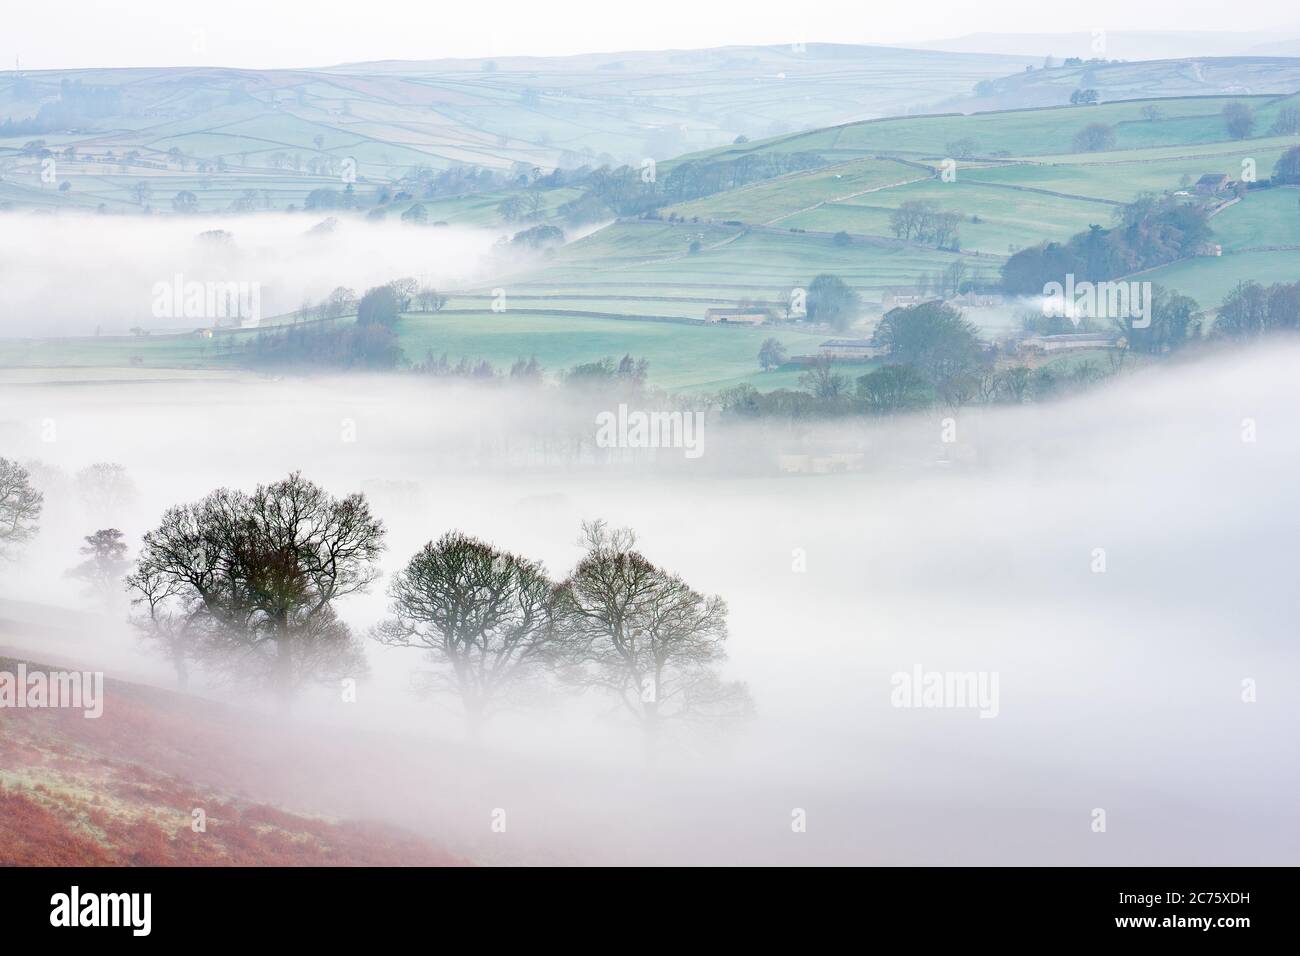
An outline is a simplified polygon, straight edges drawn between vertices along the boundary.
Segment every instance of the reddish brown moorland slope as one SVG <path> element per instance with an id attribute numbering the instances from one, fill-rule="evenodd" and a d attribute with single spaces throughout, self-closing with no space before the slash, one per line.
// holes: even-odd
<path id="1" fill-rule="evenodd" d="M 221 706 L 199 699 L 111 680 L 105 683 L 105 717 L 86 720 L 78 710 L 0 710 L 0 865 L 456 865 L 464 862 L 426 839 L 386 824 L 343 821 L 286 811 L 224 792 L 210 784 L 216 764 L 225 776 L 237 776 L 242 750 L 223 732 Z M 201 833 L 192 825 L 196 808 L 206 815 Z M 0 670 L 14 671 L 18 662 L 0 657 Z"/>

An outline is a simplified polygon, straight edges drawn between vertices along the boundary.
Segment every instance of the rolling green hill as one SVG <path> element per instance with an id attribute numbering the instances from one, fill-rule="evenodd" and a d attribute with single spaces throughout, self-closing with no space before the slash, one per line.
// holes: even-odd
<path id="1" fill-rule="evenodd" d="M 502 364 L 533 355 L 552 371 L 605 355 L 631 353 L 651 359 L 651 380 L 670 388 L 711 388 L 746 380 L 762 386 L 790 383 L 757 370 L 757 345 L 771 330 L 699 325 L 708 307 L 760 303 L 783 315 L 782 300 L 821 273 L 835 273 L 862 295 L 862 322 L 847 334 L 868 334 L 890 289 L 930 288 L 947 271 L 993 285 L 1008 254 L 1041 241 L 1061 241 L 1093 224 L 1109 226 L 1119 207 L 1146 191 L 1194 198 L 1191 184 L 1208 172 L 1242 180 L 1251 167 L 1265 180 L 1283 151 L 1300 143 L 1300 136 L 1267 134 L 1282 110 L 1300 103 L 1296 96 L 1176 98 L 1161 100 L 1159 117 L 1143 110 L 1149 101 L 965 115 L 917 116 L 872 120 L 696 152 L 659 165 L 661 178 L 691 160 L 741 159 L 776 152 L 814 155 L 823 165 L 664 207 L 645 218 L 619 218 L 568 244 L 523 271 L 503 271 L 472 287 L 451 290 L 443 313 L 403 318 L 400 335 L 408 356 L 417 361 L 427 352 Z M 1254 189 L 1210 220 L 1224 254 L 1176 262 L 1142 276 L 1190 295 L 1211 310 L 1239 280 L 1272 281 L 1300 279 L 1300 189 Z M 231 343 L 250 333 L 223 333 L 207 343 L 192 336 L 4 343 L 0 365 L 228 366 L 241 360 Z M 957 243 L 947 249 L 902 240 L 893 234 L 891 215 L 908 202 L 921 202 L 957 217 Z M 498 202 L 519 192 L 509 188 L 425 202 L 430 220 L 499 226 Z M 1256 136 L 1230 139 L 1219 112 L 1229 102 L 1249 102 L 1257 117 Z M 1090 122 L 1113 125 L 1113 149 L 1077 152 L 1075 133 Z M 558 206 L 581 195 L 582 183 L 541 191 L 537 219 L 556 221 Z M 783 325 L 775 330 L 794 354 L 811 352 L 827 333 Z M 981 326 L 1009 328 L 1017 321 L 1010 306 L 1003 313 L 977 316 Z M 946 162 L 955 143 L 970 155 L 954 165 Z M 503 293 L 508 304 L 505 313 L 490 312 L 491 300 Z M 395 66 L 384 81 L 406 81 Z"/>
<path id="2" fill-rule="evenodd" d="M 43 71 L 0 79 L 0 202 L 138 209 L 131 188 L 146 179 L 162 209 L 178 190 L 194 191 L 202 210 L 222 209 L 248 189 L 266 209 L 301 203 L 311 188 L 338 186 L 345 161 L 355 160 L 358 189 L 396 180 L 416 165 L 444 169 L 462 164 L 507 171 L 513 166 L 554 168 L 667 159 L 690 150 L 854 119 L 910 112 L 970 91 L 976 83 L 1021 69 L 1025 58 L 826 44 L 562 57 L 362 64 L 303 71 L 199 68 Z M 22 153 L 24 145 L 38 140 L 59 159 L 53 182 L 42 182 L 40 163 Z M 68 147 L 79 157 L 61 162 Z"/>
<path id="3" fill-rule="evenodd" d="M 973 98 L 958 101 L 964 111 L 1017 109 L 1068 104 L 1075 89 L 1096 89 L 1102 102 L 1157 97 L 1281 94 L 1300 90 L 1300 58 L 1279 56 L 1226 56 L 1132 61 L 1090 61 L 1068 66 L 1057 56 L 1050 68 L 1036 69 L 981 83 Z"/>
<path id="4" fill-rule="evenodd" d="M 1088 106 L 1067 106 L 970 114 L 959 113 L 883 119 L 849 124 L 720 148 L 680 158 L 733 157 L 752 153 L 810 151 L 829 158 L 843 159 L 884 154 L 922 159 L 941 159 L 956 155 L 953 146 L 964 141 L 971 156 L 986 158 L 1039 157 L 1074 153 L 1074 138 L 1087 124 L 1100 123 L 1113 126 L 1118 150 L 1137 150 L 1171 146 L 1182 147 L 1220 143 L 1229 139 L 1220 112 L 1229 102 L 1247 102 L 1255 111 L 1257 132 L 1263 135 L 1277 118 L 1280 109 L 1300 104 L 1300 96 L 1242 96 L 1127 101 Z M 1157 105 L 1163 115 L 1153 120 L 1142 114 L 1145 106 Z"/>
<path id="5" fill-rule="evenodd" d="M 745 298 L 773 303 L 820 272 L 834 272 L 859 291 L 870 313 L 890 287 L 911 286 L 960 262 L 966 278 L 994 279 L 1009 253 L 1041 241 L 1062 241 L 1092 225 L 1110 226 L 1117 209 L 1143 192 L 1180 193 L 1206 173 L 1222 173 L 1237 181 L 1253 163 L 1258 178 L 1266 179 L 1283 150 L 1300 143 L 1295 135 L 1229 139 L 1218 112 L 1230 99 L 1188 98 L 1161 102 L 1167 121 L 1146 119 L 1138 102 L 966 116 L 908 117 L 862 123 L 710 151 L 677 160 L 755 155 L 770 151 L 816 153 L 840 162 L 663 208 L 663 221 L 621 221 L 563 249 L 544 269 L 498 282 L 513 294 L 604 300 L 599 308 L 646 315 L 702 314 L 709 305 L 733 305 Z M 1289 243 L 1300 224 L 1291 189 L 1256 192 L 1212 221 L 1226 252 Z M 902 243 L 891 233 L 890 214 L 910 200 L 959 214 L 959 252 Z M 1228 256 L 1169 267 L 1180 289 L 1203 265 L 1208 274 L 1246 277 L 1257 265 L 1269 276 L 1285 274 L 1285 264 L 1271 259 Z M 1074 153 L 1072 131 L 1098 120 L 1114 122 L 1136 146 L 1089 153 Z M 955 177 L 943 177 L 943 145 L 965 139 L 997 144 L 1008 157 L 964 160 L 955 166 Z M 1264 97 L 1251 102 L 1265 119 L 1297 101 L 1295 97 Z M 1204 307 L 1216 307 L 1227 278 L 1199 285 Z"/>

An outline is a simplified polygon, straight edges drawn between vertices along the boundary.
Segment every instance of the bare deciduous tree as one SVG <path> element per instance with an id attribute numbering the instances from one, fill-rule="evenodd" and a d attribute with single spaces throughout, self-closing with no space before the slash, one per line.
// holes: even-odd
<path id="1" fill-rule="evenodd" d="M 470 736 L 476 738 L 484 721 L 494 712 L 508 706 L 513 693 L 541 673 L 553 631 L 552 612 L 556 589 L 539 564 L 456 531 L 425 545 L 395 577 L 390 587 L 393 617 L 375 629 L 374 638 L 386 645 L 425 649 L 440 668 L 435 688 L 454 691 L 462 700 Z"/>
<path id="2" fill-rule="evenodd" d="M 4 554 L 6 546 L 23 542 L 36 535 L 43 502 L 43 495 L 33 487 L 27 470 L 16 462 L 0 457 L 0 555 Z"/>
<path id="3" fill-rule="evenodd" d="M 365 590 L 377 577 L 384 530 L 360 493 L 337 500 L 296 472 L 284 480 L 259 487 L 251 494 L 219 488 L 197 503 L 170 508 L 159 527 L 145 536 L 136 577 L 145 579 L 133 585 L 138 595 L 147 586 L 164 594 L 172 584 L 180 600 L 202 605 L 205 657 L 241 676 L 271 686 L 286 704 L 300 686 L 309 681 L 359 675 L 365 657 L 346 625 L 337 619 L 332 605 L 336 600 Z"/>
<path id="4" fill-rule="evenodd" d="M 664 721 L 677 720 L 723 724 L 749 716 L 753 707 L 744 684 L 721 681 L 714 667 L 725 659 L 726 605 L 720 597 L 707 597 L 692 589 L 680 577 L 655 566 L 635 549 L 635 537 L 629 529 L 611 529 L 602 520 L 583 524 L 583 539 L 588 552 L 560 588 L 556 613 L 564 645 L 563 678 L 580 685 L 604 688 L 614 694 L 643 727 L 652 746 Z"/>
<path id="5" fill-rule="evenodd" d="M 132 622 L 146 640 L 155 642 L 171 663 L 175 671 L 179 688 L 184 691 L 188 685 L 190 662 L 196 658 L 199 647 L 199 631 L 203 624 L 203 604 L 188 583 L 172 575 L 164 574 L 141 561 L 126 579 L 127 590 L 132 593 L 132 604 L 143 608 L 143 614 L 133 617 Z"/>

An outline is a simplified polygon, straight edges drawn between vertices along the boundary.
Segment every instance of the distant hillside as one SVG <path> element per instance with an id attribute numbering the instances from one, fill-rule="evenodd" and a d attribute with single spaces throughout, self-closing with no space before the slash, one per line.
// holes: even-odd
<path id="1" fill-rule="evenodd" d="M 598 192 L 616 177 L 597 177 L 556 188 L 542 186 L 538 218 L 563 225 L 571 240 L 536 262 L 518 268 L 505 260 L 489 277 L 442 290 L 449 298 L 439 313 L 409 313 L 398 323 L 401 345 L 412 362 L 446 353 L 450 360 L 487 360 L 504 369 L 518 357 L 534 356 L 551 372 L 624 351 L 649 359 L 653 384 L 679 390 L 717 389 L 743 383 L 767 389 L 794 383 L 761 370 L 754 359 L 763 338 L 776 333 L 794 355 L 806 352 L 812 331 L 789 325 L 772 330 L 703 324 L 706 308 L 766 306 L 779 316 L 784 298 L 822 272 L 833 272 L 857 291 L 871 314 L 884 308 L 886 293 L 955 281 L 993 287 L 1007 258 L 1023 248 L 1113 223 L 1118 209 L 1145 191 L 1217 205 L 1230 197 L 1195 196 L 1192 186 L 1208 173 L 1239 181 L 1249 168 L 1264 180 L 1297 137 L 1271 131 L 1300 107 L 1297 96 L 1201 96 L 965 114 L 955 113 L 871 120 L 719 147 L 659 164 L 656 183 L 642 183 L 635 167 L 621 175 L 658 201 L 601 213 L 614 222 L 576 239 L 561 207 L 578 196 L 617 204 L 620 191 Z M 1164 267 L 1159 280 L 1213 310 L 1238 280 L 1293 281 L 1300 230 L 1294 187 L 1255 190 L 1213 220 L 1222 253 Z M 1 341 L 0 366 L 26 369 L 59 364 L 119 368 L 129 377 L 175 367 L 237 366 L 248 359 L 241 345 L 254 331 L 220 332 L 213 338 L 156 335 Z M 460 199 L 422 199 L 432 220 L 522 229 L 524 223 L 501 220 L 501 191 Z M 954 233 L 939 239 L 900 235 L 894 215 L 907 203 L 952 217 Z M 1232 139 L 1220 111 L 1233 101 L 1249 103 L 1256 121 L 1251 137 Z M 1093 123 L 1107 126 L 1114 139 L 1091 151 L 1078 138 Z M 509 287 L 509 313 L 491 311 L 496 287 Z M 771 167 L 770 176 L 734 180 L 730 171 Z M 811 164 L 770 162 L 783 157 L 815 157 Z M 1014 315 L 988 316 L 1006 327 Z M 392 200 L 390 213 L 413 202 Z M 949 158 L 958 165 L 946 178 Z"/>
<path id="2" fill-rule="evenodd" d="M 158 164 L 163 170 L 221 161 L 221 172 L 263 173 L 309 181 L 320 159 L 356 159 L 360 176 L 390 180 L 417 163 L 443 168 L 465 163 L 507 170 L 514 162 L 547 167 L 667 158 L 684 151 L 855 119 L 909 113 L 970 91 L 977 82 L 1017 71 L 1029 62 L 1023 58 L 828 44 L 564 57 L 356 64 L 317 70 L 256 70 L 189 68 L 44 71 L 0 76 L 0 165 L 31 140 L 115 160 L 134 152 L 133 165 Z"/>
<path id="3" fill-rule="evenodd" d="M 730 158 L 770 152 L 791 153 L 810 151 L 829 159 L 846 159 L 883 154 L 939 159 L 952 155 L 965 159 L 1061 155 L 1073 152 L 1072 138 L 1088 125 L 1098 123 L 1112 126 L 1116 141 L 1109 149 L 1125 151 L 1231 142 L 1220 112 L 1227 103 L 1242 100 L 1251 106 L 1255 120 L 1252 136 L 1265 137 L 1284 110 L 1300 107 L 1300 95 L 1233 95 L 1155 99 L 1155 103 L 1132 100 L 1088 106 L 1057 105 L 1049 108 L 941 114 L 864 121 L 725 147 L 683 157 L 677 161 L 705 158 Z M 1144 107 L 1155 105 L 1159 113 L 1153 116 Z"/>
<path id="4" fill-rule="evenodd" d="M 1127 99 L 1233 95 L 1288 94 L 1300 91 L 1300 57 L 1266 57 L 1262 56 L 1155 60 L 1140 62 L 1086 62 L 1067 66 L 1059 58 L 1051 68 L 1040 68 L 979 84 L 974 96 L 956 98 L 948 105 L 963 112 L 1069 105 L 1071 94 L 1078 89 L 1095 89 L 1102 102 Z"/>
<path id="5" fill-rule="evenodd" d="M 1290 28 L 1279 30 L 1223 31 L 1112 31 L 1061 33 L 977 33 L 951 38 L 910 44 L 919 48 L 957 52 L 976 51 L 1043 58 L 1050 55 L 1058 59 L 1075 56 L 1085 58 L 1100 56 L 1113 59 L 1138 60 L 1196 57 L 1213 57 L 1289 55 L 1300 41 L 1300 24 L 1293 24 Z"/>

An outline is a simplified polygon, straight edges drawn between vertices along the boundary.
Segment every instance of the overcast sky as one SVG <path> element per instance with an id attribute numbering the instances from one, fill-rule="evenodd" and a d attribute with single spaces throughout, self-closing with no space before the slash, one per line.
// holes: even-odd
<path id="1" fill-rule="evenodd" d="M 873 3 L 869 0 L 561 0 L 492 0 L 486 3 L 435 3 L 416 0 L 367 0 L 355 3 L 296 0 L 220 0 L 64 0 L 56 5 L 11 0 L 0 14 L 0 64 L 10 69 L 18 56 L 24 69 L 112 66 L 218 65 L 255 68 L 320 66 L 361 60 L 561 54 L 638 49 L 696 48 L 731 44 L 833 41 L 845 43 L 902 43 L 982 32 L 1047 32 L 1151 30 L 1300 30 L 1300 16 L 1288 0 L 1261 0 L 1237 18 L 1218 0 L 1097 0 L 1084 4 L 1030 0 L 931 0 L 910 4 Z"/>

